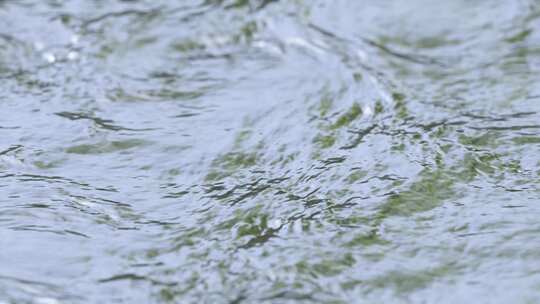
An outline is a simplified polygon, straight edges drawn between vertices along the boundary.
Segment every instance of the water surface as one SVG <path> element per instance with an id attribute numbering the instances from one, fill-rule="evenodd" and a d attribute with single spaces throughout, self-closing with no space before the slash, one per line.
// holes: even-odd
<path id="1" fill-rule="evenodd" d="M 538 303 L 540 296 L 540 5 L 534 0 L 500 1 L 295 0 L 115 1 L 0 1 L 0 303 L 383 303 Z"/>

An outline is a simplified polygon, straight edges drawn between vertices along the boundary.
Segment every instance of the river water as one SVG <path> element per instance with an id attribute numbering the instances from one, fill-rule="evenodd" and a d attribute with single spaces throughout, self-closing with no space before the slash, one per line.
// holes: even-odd
<path id="1" fill-rule="evenodd" d="M 540 5 L 537 1 L 329 0 L 210 0 L 200 1 L 0 0 L 0 303 L 471 303 L 540 303 Z"/>

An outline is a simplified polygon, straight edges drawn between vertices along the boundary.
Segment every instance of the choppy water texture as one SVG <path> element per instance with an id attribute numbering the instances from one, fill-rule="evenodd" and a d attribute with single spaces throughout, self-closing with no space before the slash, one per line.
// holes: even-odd
<path id="1" fill-rule="evenodd" d="M 540 4 L 535 0 L 497 1 L 300 0 L 110 1 L 16 1 L 0 0 L 0 303 L 469 303 L 540 303 Z"/>

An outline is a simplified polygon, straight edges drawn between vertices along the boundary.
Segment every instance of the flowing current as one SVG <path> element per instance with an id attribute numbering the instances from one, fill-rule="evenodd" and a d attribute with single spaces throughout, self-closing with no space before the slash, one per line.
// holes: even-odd
<path id="1" fill-rule="evenodd" d="M 0 0 L 0 304 L 152 303 L 540 303 L 540 2 L 533 0 L 494 1 L 376 0 L 159 0 Z"/>

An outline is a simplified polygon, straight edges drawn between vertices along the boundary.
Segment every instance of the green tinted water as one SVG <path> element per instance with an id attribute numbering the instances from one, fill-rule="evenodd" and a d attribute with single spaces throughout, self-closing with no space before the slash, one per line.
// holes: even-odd
<path id="1" fill-rule="evenodd" d="M 540 42 L 540 5 L 534 0 L 504 1 L 342 1 L 231 1 L 217 0 L 195 1 L 20 1 L 0 1 L 0 303 L 461 303 L 536 303 L 540 301 Z"/>

